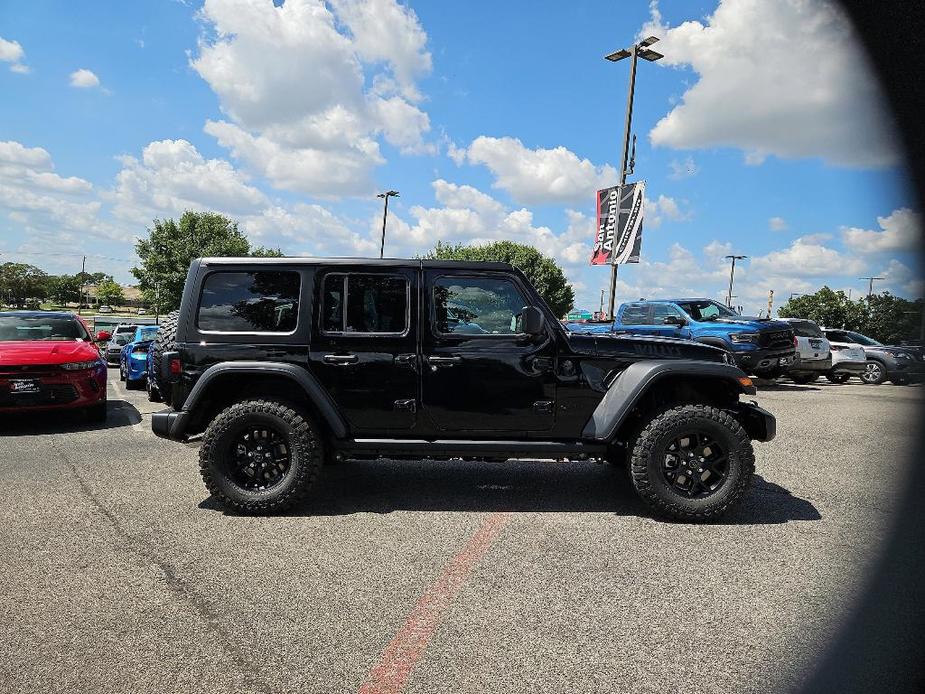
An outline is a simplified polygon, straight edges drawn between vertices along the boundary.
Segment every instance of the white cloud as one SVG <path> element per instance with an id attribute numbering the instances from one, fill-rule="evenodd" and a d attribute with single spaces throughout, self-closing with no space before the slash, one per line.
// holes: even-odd
<path id="1" fill-rule="evenodd" d="M 687 156 L 683 161 L 673 160 L 669 163 L 670 173 L 669 178 L 673 180 L 679 180 L 692 177 L 699 173 L 699 168 L 691 156 Z"/>
<path id="2" fill-rule="evenodd" d="M 773 231 L 783 231 L 788 229 L 788 225 L 785 219 L 778 216 L 776 216 L 769 219 L 768 224 L 769 229 Z"/>
<path id="3" fill-rule="evenodd" d="M 152 142 L 143 149 L 141 160 L 129 156 L 121 157 L 123 168 L 117 175 L 115 187 L 107 196 L 113 203 L 113 213 L 118 218 L 142 225 L 150 222 L 153 217 L 178 215 L 187 210 L 211 210 L 234 216 L 257 212 L 269 203 L 264 194 L 248 184 L 246 178 L 226 161 L 217 159 L 206 159 L 186 140 L 163 140 Z"/>
<path id="4" fill-rule="evenodd" d="M 659 228 L 665 219 L 672 221 L 680 222 L 689 221 L 693 216 L 692 211 L 683 211 L 677 201 L 673 198 L 660 194 L 656 199 L 652 200 L 648 198 L 645 199 L 645 210 L 644 225 L 650 228 Z"/>
<path id="5" fill-rule="evenodd" d="M 921 214 L 908 208 L 899 208 L 886 217 L 878 217 L 877 220 L 880 230 L 867 230 L 854 227 L 843 230 L 842 235 L 843 242 L 849 247 L 858 252 L 867 253 L 895 251 L 915 251 L 921 248 L 922 236 Z"/>
<path id="6" fill-rule="evenodd" d="M 70 86 L 77 88 L 95 88 L 100 86 L 100 81 L 96 74 L 88 69 L 82 68 L 75 71 L 70 74 Z"/>
<path id="7" fill-rule="evenodd" d="M 467 160 L 473 164 L 485 164 L 495 177 L 494 187 L 507 191 L 517 204 L 574 203 L 593 200 L 594 191 L 617 183 L 616 170 L 610 166 L 597 166 L 587 159 L 580 159 L 576 154 L 564 147 L 530 149 L 524 146 L 519 139 L 508 137 L 499 138 L 480 136 L 473 141 L 466 151 Z M 458 164 L 462 153 L 450 151 L 450 155 Z"/>
<path id="8" fill-rule="evenodd" d="M 323 196 L 371 193 L 373 168 L 384 162 L 379 149 L 378 137 L 406 153 L 431 153 L 436 150 L 423 139 L 430 129 L 429 116 L 414 104 L 421 99 L 414 82 L 431 69 L 431 56 L 425 49 L 427 37 L 413 12 L 391 0 L 373 0 L 364 4 L 353 0 L 338 0 L 329 6 L 319 0 L 289 0 L 278 7 L 263 0 L 207 0 L 199 14 L 211 33 L 200 40 L 199 54 L 189 63 L 217 94 L 228 121 L 208 121 L 205 129 L 251 168 L 278 187 Z"/>
<path id="9" fill-rule="evenodd" d="M 788 275 L 803 277 L 816 277 L 854 275 L 864 271 L 865 265 L 862 260 L 823 245 L 818 237 L 802 237 L 797 239 L 786 249 L 771 252 L 763 256 L 752 257 L 750 265 L 752 269 L 769 274 Z"/>
<path id="10" fill-rule="evenodd" d="M 897 163 L 897 149 L 882 106 L 884 102 L 848 20 L 831 0 L 720 0 L 717 9 L 703 21 L 687 21 L 671 29 L 663 23 L 656 3 L 652 3 L 652 18 L 639 35 L 655 34 L 663 39 L 656 48 L 666 56 L 659 64 L 691 67 L 700 79 L 683 95 L 681 103 L 657 123 L 649 135 L 653 144 L 683 149 L 725 146 L 743 149 L 748 164 L 759 165 L 769 154 L 785 158 L 820 157 L 833 164 L 853 166 L 883 166 Z"/>
<path id="11" fill-rule="evenodd" d="M 25 53 L 21 45 L 16 40 L 7 40 L 0 36 L 0 62 L 6 62 L 10 64 L 9 70 L 15 73 L 25 74 L 30 72 L 30 68 L 22 62 L 25 56 Z"/>

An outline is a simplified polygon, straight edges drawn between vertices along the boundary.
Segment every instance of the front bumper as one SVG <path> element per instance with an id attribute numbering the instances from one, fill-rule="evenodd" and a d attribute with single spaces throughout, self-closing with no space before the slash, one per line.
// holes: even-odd
<path id="1" fill-rule="evenodd" d="M 11 374 L 7 373 L 0 374 L 0 413 L 20 413 L 24 412 L 84 408 L 106 401 L 106 374 L 104 365 L 98 367 L 74 372 L 51 368 L 47 371 Z M 35 381 L 37 385 L 36 392 L 14 392 L 12 382 L 21 380 Z"/>
<path id="2" fill-rule="evenodd" d="M 776 419 L 773 414 L 760 407 L 754 402 L 740 402 L 738 408 L 738 418 L 751 439 L 765 442 L 773 440 L 776 435 Z"/>
<path id="3" fill-rule="evenodd" d="M 900 378 L 916 382 L 925 379 L 925 362 L 913 358 L 905 359 L 893 358 L 890 363 L 886 363 L 887 369 L 887 377 L 891 380 Z"/>
<path id="4" fill-rule="evenodd" d="M 785 350 L 750 349 L 752 350 L 731 353 L 737 366 L 747 373 L 753 373 L 757 370 L 769 370 L 779 368 L 789 368 L 799 360 L 795 350 L 792 348 Z M 785 359 L 785 363 L 780 362 Z"/>

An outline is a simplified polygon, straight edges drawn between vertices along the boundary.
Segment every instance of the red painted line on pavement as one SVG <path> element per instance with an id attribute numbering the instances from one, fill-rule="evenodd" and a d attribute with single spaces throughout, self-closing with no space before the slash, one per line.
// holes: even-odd
<path id="1" fill-rule="evenodd" d="M 510 519 L 510 513 L 497 512 L 489 515 L 459 553 L 448 562 L 440 576 L 431 587 L 426 590 L 410 613 L 405 622 L 382 653 L 379 662 L 371 669 L 359 690 L 359 694 L 400 694 L 413 670 L 424 653 L 444 613 L 467 580 L 473 568 L 488 550 L 492 542 Z"/>

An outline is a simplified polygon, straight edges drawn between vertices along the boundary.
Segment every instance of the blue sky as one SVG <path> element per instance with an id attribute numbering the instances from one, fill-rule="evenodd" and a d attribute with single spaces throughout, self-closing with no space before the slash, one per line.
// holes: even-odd
<path id="1" fill-rule="evenodd" d="M 861 292 L 860 275 L 884 275 L 879 287 L 904 296 L 921 296 L 923 285 L 915 254 L 920 224 L 874 84 L 845 19 L 829 3 L 800 1 L 502 3 L 270 0 L 149 1 L 123 4 L 58 2 L 2 4 L 0 15 L 0 261 L 31 262 L 51 272 L 76 272 L 85 253 L 89 267 L 130 283 L 134 240 L 155 217 L 176 216 L 184 209 L 216 209 L 238 220 L 253 241 L 299 255 L 377 255 L 381 212 L 375 191 L 393 187 L 402 193 L 391 205 L 386 255 L 407 256 L 429 250 L 437 240 L 467 242 L 509 239 L 534 245 L 558 259 L 577 288 L 577 306 L 595 309 L 609 271 L 587 266 L 594 232 L 594 190 L 616 182 L 629 65 L 604 62 L 602 55 L 651 33 L 660 37 L 661 63 L 640 63 L 633 126 L 638 137 L 635 178 L 648 181 L 642 264 L 621 266 L 617 300 L 689 294 L 723 297 L 729 271 L 722 256 L 733 251 L 751 256 L 737 271 L 737 302 L 751 312 L 765 306 L 768 288 L 781 299 L 825 285 Z"/>

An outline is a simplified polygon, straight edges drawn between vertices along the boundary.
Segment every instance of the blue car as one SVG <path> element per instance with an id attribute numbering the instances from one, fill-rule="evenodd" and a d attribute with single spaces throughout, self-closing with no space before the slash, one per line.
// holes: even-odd
<path id="1" fill-rule="evenodd" d="M 147 379 L 148 371 L 148 356 L 149 347 L 155 338 L 159 329 L 158 326 L 145 325 L 137 327 L 129 342 L 123 346 L 120 355 L 120 379 L 125 381 L 127 389 L 142 388 Z"/>

